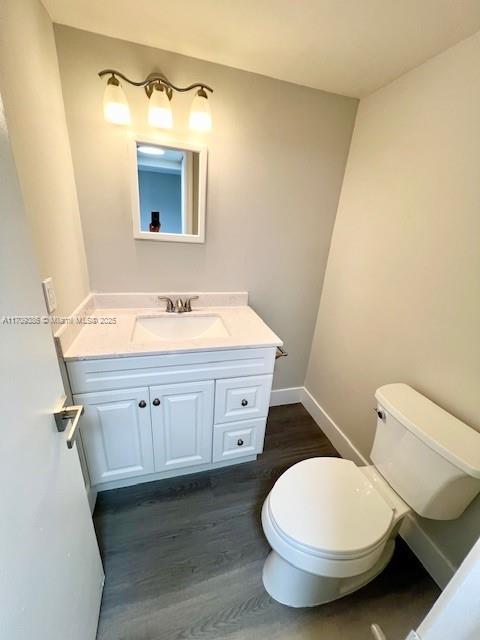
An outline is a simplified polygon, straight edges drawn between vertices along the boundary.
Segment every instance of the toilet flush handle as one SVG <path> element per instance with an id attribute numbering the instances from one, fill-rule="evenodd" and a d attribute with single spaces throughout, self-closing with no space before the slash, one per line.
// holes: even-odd
<path id="1" fill-rule="evenodd" d="M 382 410 L 375 408 L 373 408 L 373 411 L 377 414 L 378 418 L 379 418 L 384 421 L 386 418 L 386 413 Z"/>

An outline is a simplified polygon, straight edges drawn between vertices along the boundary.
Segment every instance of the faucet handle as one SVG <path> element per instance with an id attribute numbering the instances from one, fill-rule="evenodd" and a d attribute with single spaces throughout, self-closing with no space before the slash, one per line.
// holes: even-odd
<path id="1" fill-rule="evenodd" d="M 198 296 L 193 296 L 189 298 L 187 298 L 184 304 L 184 311 L 187 312 L 192 312 L 191 301 L 196 300 L 200 297 L 197 295 Z"/>
<path id="2" fill-rule="evenodd" d="M 166 308 L 166 312 L 171 313 L 173 313 L 175 310 L 174 304 L 171 298 L 166 296 L 158 296 L 159 301 L 160 300 L 165 300 L 167 303 Z"/>

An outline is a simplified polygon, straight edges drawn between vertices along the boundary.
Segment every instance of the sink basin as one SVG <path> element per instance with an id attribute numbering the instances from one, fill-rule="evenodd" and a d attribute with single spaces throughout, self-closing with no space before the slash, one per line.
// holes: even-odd
<path id="1" fill-rule="evenodd" d="M 174 314 L 166 316 L 137 316 L 132 337 L 132 342 L 159 341 L 178 342 L 205 338 L 227 337 L 229 334 L 220 316 L 214 314 L 206 315 Z"/>

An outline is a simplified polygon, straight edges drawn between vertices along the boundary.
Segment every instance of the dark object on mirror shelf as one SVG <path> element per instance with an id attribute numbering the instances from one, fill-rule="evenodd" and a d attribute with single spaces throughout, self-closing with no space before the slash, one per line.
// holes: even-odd
<path id="1" fill-rule="evenodd" d="M 161 225 L 160 220 L 160 213 L 157 211 L 152 211 L 151 214 L 151 222 L 149 226 L 149 231 L 152 232 L 159 232 L 160 230 Z"/>

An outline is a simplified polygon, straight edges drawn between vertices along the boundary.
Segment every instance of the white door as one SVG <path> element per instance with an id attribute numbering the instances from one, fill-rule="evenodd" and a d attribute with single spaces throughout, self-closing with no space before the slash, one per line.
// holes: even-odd
<path id="1" fill-rule="evenodd" d="M 75 404 L 82 404 L 85 410 L 81 426 L 82 441 L 84 446 L 90 477 L 93 484 L 152 473 L 154 469 L 153 460 L 152 434 L 149 402 L 148 387 L 94 393 L 78 394 L 74 396 Z"/>
<path id="2" fill-rule="evenodd" d="M 416 633 L 412 631 L 406 640 L 478 640 L 480 636 L 480 538 L 472 548 L 419 627 Z"/>
<path id="3" fill-rule="evenodd" d="M 50 327 L 42 324 L 9 324 L 5 317 L 46 315 L 39 275 L 35 262 L 7 132 L 3 109 L 0 98 L 0 212 L 2 229 L 0 235 L 0 483 L 1 508 L 0 529 L 0 636 L 6 640 L 89 640 L 95 639 L 103 582 L 103 572 L 76 448 L 67 449 L 65 434 L 57 431 L 52 412 L 64 392 Z"/>
<path id="4" fill-rule="evenodd" d="M 191 466 L 211 462 L 212 454 L 214 381 L 207 381 L 155 386 L 150 388 L 151 409 L 154 447 L 155 470 L 160 471 Z"/>
<path id="5" fill-rule="evenodd" d="M 479 538 L 464 560 L 416 631 L 411 631 L 405 640 L 478 640 L 480 636 L 480 540 Z M 374 640 L 387 640 L 380 627 L 375 624 L 371 628 Z"/>

